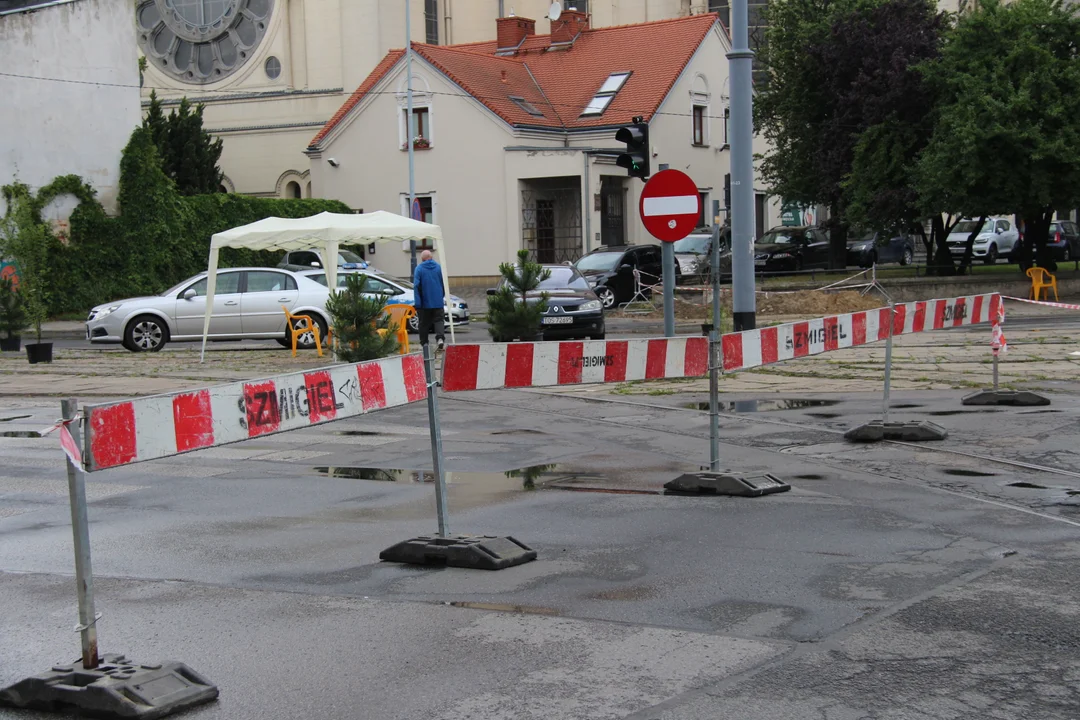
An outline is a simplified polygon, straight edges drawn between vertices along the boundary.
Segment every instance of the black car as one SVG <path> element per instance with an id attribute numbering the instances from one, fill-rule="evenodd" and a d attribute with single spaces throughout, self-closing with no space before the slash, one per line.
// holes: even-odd
<path id="1" fill-rule="evenodd" d="M 642 285 L 646 286 L 659 285 L 662 281 L 662 258 L 660 245 L 639 245 L 635 246 L 604 246 L 582 256 L 573 266 L 585 277 L 603 304 L 604 308 L 609 309 L 630 301 L 636 292 L 634 274 L 635 269 L 640 271 Z M 681 275 L 676 263 L 676 279 Z"/>
<path id="2" fill-rule="evenodd" d="M 544 292 L 548 294 L 547 309 L 543 316 L 541 330 L 544 340 L 567 339 L 583 339 L 587 338 L 601 340 L 605 338 L 604 306 L 585 278 L 574 267 L 567 265 L 543 265 L 550 273 L 550 277 L 541 282 L 534 295 Z M 488 295 L 496 294 L 497 290 L 488 289 Z"/>
<path id="3" fill-rule="evenodd" d="M 829 242 L 827 233 L 818 226 L 775 227 L 756 240 L 753 249 L 756 272 L 789 272 L 812 268 L 826 268 L 829 263 Z"/>
<path id="4" fill-rule="evenodd" d="M 853 230 L 847 244 L 847 264 L 867 268 L 877 264 L 896 262 L 902 265 L 908 265 L 914 260 L 915 244 L 914 239 L 908 234 L 882 233 L 874 231 L 865 231 Z"/>
<path id="5" fill-rule="evenodd" d="M 1055 260 L 1067 262 L 1077 259 L 1080 255 L 1080 230 L 1075 222 L 1064 220 L 1051 222 L 1048 232 L 1047 246 Z"/>

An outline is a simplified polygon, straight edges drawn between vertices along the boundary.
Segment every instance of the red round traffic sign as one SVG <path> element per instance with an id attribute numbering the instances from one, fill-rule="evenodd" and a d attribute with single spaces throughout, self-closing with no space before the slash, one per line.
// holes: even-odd
<path id="1" fill-rule="evenodd" d="M 669 169 L 660 172 L 650 178 L 644 186 L 639 205 L 640 215 L 644 225 L 651 235 L 664 242 L 674 242 L 687 236 L 695 229 L 701 214 L 701 201 L 696 184 L 690 177 L 681 171 Z"/>

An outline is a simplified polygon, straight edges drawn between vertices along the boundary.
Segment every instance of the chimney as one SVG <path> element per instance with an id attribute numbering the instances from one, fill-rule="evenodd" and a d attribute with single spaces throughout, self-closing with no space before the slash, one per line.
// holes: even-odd
<path id="1" fill-rule="evenodd" d="M 535 21 L 524 17 L 511 16 L 497 18 L 497 51 L 510 50 L 517 48 L 528 36 L 535 34 Z"/>
<path id="2" fill-rule="evenodd" d="M 589 29 L 589 15 L 581 11 L 571 9 L 562 12 L 558 20 L 552 21 L 551 26 L 551 44 L 572 43 L 581 31 Z"/>

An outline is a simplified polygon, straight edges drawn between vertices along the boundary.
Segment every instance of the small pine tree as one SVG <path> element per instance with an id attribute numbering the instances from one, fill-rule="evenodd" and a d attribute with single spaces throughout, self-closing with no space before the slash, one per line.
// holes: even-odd
<path id="1" fill-rule="evenodd" d="M 398 328 L 384 311 L 385 300 L 377 296 L 373 297 L 366 295 L 367 276 L 361 274 L 352 273 L 345 275 L 345 286 L 329 296 L 325 306 L 331 318 L 335 343 L 335 353 L 340 362 L 358 362 L 385 357 L 397 352 L 399 346 L 396 336 Z"/>
<path id="2" fill-rule="evenodd" d="M 15 290 L 14 284 L 10 277 L 0 278 L 0 331 L 9 339 L 20 334 L 28 325 L 28 319 L 24 307 L 23 299 Z"/>
<path id="3" fill-rule="evenodd" d="M 547 308 L 548 293 L 544 292 L 535 293 L 541 283 L 550 277 L 550 271 L 538 263 L 530 261 L 528 249 L 520 249 L 518 253 L 518 264 L 503 263 L 498 267 L 503 280 L 495 294 L 488 297 L 488 315 L 489 331 L 496 342 L 508 342 L 515 339 L 532 340 L 540 331 L 543 315 Z"/>

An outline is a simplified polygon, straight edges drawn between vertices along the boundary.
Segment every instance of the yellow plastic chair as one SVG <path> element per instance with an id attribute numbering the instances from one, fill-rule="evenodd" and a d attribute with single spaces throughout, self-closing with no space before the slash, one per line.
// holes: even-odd
<path id="1" fill-rule="evenodd" d="M 406 304 L 397 303 L 384 306 L 384 311 L 389 315 L 391 323 L 397 326 L 396 335 L 399 345 L 399 354 L 407 354 L 409 351 L 409 344 L 408 321 L 416 316 L 416 311 L 414 306 Z M 378 330 L 380 335 L 385 336 L 389 329 L 382 328 Z"/>
<path id="2" fill-rule="evenodd" d="M 304 315 L 294 315 L 290 313 L 286 306 L 283 305 L 282 308 L 286 315 L 287 321 L 287 327 L 291 335 L 292 349 L 292 355 L 295 359 L 297 355 L 297 346 L 298 338 L 305 333 L 310 332 L 314 335 L 317 352 L 319 357 L 323 357 L 322 342 L 318 325 L 312 321 L 311 317 Z"/>
<path id="3" fill-rule="evenodd" d="M 1043 293 L 1047 295 L 1045 299 L 1049 300 L 1048 291 L 1053 290 L 1055 301 L 1058 301 L 1058 292 L 1056 282 L 1056 277 L 1041 267 L 1031 267 L 1026 271 L 1026 275 L 1032 280 L 1032 286 L 1029 292 L 1029 299 L 1040 300 Z"/>

